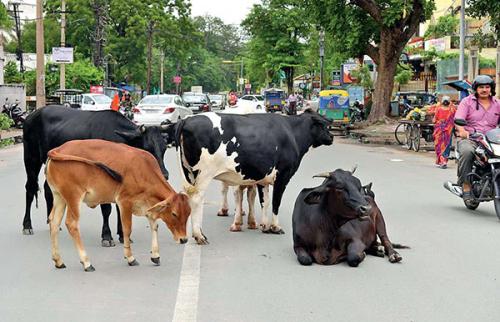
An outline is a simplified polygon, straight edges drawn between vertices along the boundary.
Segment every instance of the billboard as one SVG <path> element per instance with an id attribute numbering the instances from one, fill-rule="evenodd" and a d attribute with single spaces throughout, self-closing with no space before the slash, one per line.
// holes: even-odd
<path id="1" fill-rule="evenodd" d="M 357 69 L 358 65 L 357 63 L 346 63 L 342 65 L 342 84 L 350 84 L 354 82 L 356 80 L 351 74 L 352 71 Z"/>
<path id="2" fill-rule="evenodd" d="M 52 50 L 52 62 L 62 64 L 66 64 L 73 63 L 73 48 L 71 47 L 53 47 Z"/>

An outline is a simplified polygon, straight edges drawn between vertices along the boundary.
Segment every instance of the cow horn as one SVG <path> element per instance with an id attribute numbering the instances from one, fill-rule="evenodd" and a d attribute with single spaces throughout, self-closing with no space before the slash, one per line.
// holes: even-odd
<path id="1" fill-rule="evenodd" d="M 142 133 L 145 133 L 146 129 L 145 125 L 143 124 L 139 127 L 139 131 Z"/>
<path id="2" fill-rule="evenodd" d="M 313 178 L 317 177 L 324 178 L 328 178 L 330 177 L 330 173 L 328 172 L 323 172 L 325 173 L 321 173 L 313 176 Z"/>
<path id="3" fill-rule="evenodd" d="M 354 174 L 354 173 L 356 170 L 358 166 L 357 164 L 355 165 L 354 166 L 350 172 L 352 173 L 350 174 Z"/>

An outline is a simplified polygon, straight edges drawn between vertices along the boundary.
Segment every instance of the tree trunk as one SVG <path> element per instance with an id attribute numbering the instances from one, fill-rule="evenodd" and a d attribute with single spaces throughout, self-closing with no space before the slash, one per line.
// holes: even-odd
<path id="1" fill-rule="evenodd" d="M 390 108 L 390 101 L 392 94 L 394 83 L 394 78 L 398 61 L 401 53 L 400 46 L 394 42 L 389 33 L 382 31 L 381 36 L 381 40 L 379 48 L 379 63 L 377 66 L 377 78 L 375 84 L 375 89 L 373 95 L 373 102 L 370 114 L 367 121 L 373 122 L 381 119 L 385 116 L 389 114 Z"/>

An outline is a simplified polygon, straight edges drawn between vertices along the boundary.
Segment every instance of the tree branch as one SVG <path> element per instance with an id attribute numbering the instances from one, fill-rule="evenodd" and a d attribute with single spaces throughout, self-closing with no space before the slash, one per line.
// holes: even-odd
<path id="1" fill-rule="evenodd" d="M 359 7 L 369 14 L 377 23 L 382 23 L 382 17 L 380 8 L 377 5 L 373 0 L 350 0 L 352 4 L 353 4 Z"/>
<path id="2" fill-rule="evenodd" d="M 403 29 L 407 25 L 407 29 L 403 30 L 399 38 L 400 42 L 404 42 L 405 44 L 416 31 L 420 23 L 421 17 L 423 13 L 424 8 L 423 7 L 423 0 L 413 0 L 413 9 L 409 16 L 409 20 L 403 25 Z"/>
<path id="3" fill-rule="evenodd" d="M 375 64 L 379 65 L 380 58 L 379 53 L 379 49 L 374 46 L 370 44 L 368 44 L 366 48 L 366 52 L 368 56 L 372 59 Z"/>

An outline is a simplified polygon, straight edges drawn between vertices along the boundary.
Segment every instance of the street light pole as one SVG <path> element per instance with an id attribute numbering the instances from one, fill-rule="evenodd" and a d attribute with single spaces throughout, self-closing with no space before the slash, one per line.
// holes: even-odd
<path id="1" fill-rule="evenodd" d="M 242 79 L 243 79 L 243 58 L 241 61 L 240 75 L 240 79 L 239 81 L 241 89 L 240 91 L 243 96 L 243 89 L 244 87 Z"/>
<path id="2" fill-rule="evenodd" d="M 66 23 L 65 12 L 66 8 L 65 4 L 65 0 L 61 0 L 61 47 L 65 47 L 65 31 Z M 65 89 L 65 65 L 64 63 L 60 63 L 60 89 Z"/>
<path id="3" fill-rule="evenodd" d="M 45 74 L 44 51 L 44 41 L 43 18 L 43 0 L 37 0 L 36 3 L 36 58 L 37 56 L 36 65 L 36 108 L 40 108 L 45 106 Z"/>
<path id="4" fill-rule="evenodd" d="M 464 59 L 465 37 L 465 0 L 461 0 L 460 19 L 460 44 L 459 65 L 459 80 L 463 80 L 464 78 Z"/>
<path id="5" fill-rule="evenodd" d="M 320 63 L 320 92 L 323 88 L 324 66 L 324 36 L 325 36 L 323 28 L 322 27 L 319 33 L 319 41 L 320 49 L 319 47 Z"/>

